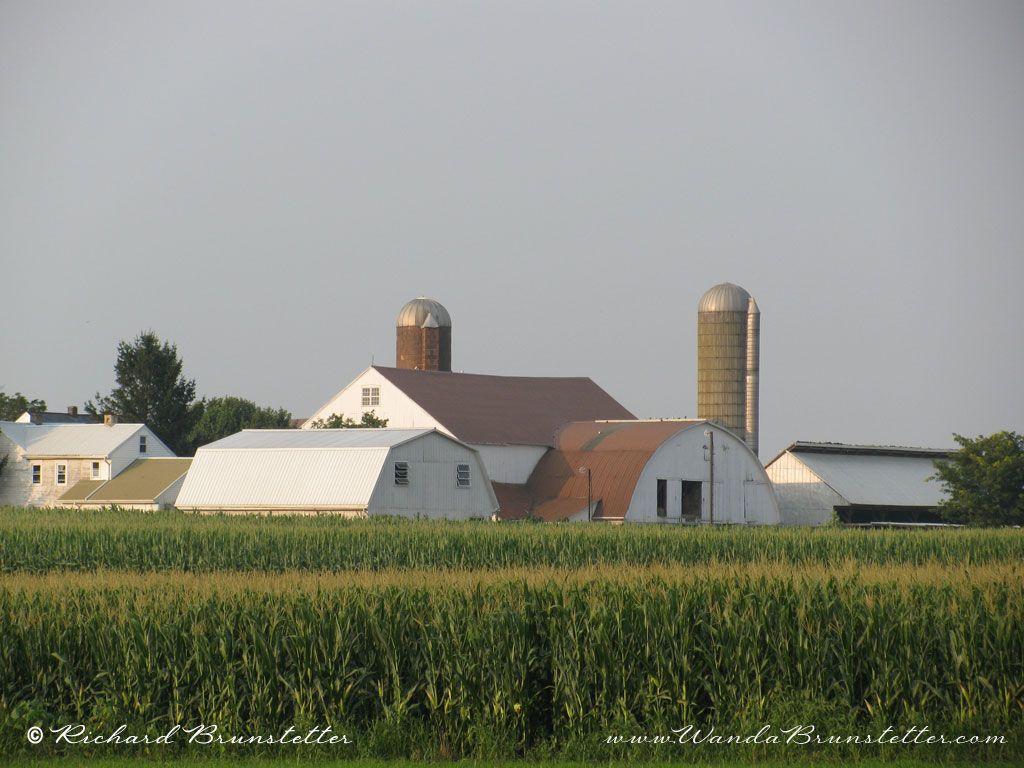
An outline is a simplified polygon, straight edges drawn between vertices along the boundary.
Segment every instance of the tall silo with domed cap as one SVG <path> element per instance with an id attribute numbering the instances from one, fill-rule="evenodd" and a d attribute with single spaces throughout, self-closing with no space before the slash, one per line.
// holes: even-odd
<path id="1" fill-rule="evenodd" d="M 756 455 L 758 449 L 759 354 L 760 316 L 757 304 L 747 291 L 733 283 L 721 283 L 708 290 L 698 304 L 698 417 L 719 422 L 743 438 Z"/>
<path id="2" fill-rule="evenodd" d="M 451 372 L 451 335 L 452 327 L 450 315 L 443 305 L 434 299 L 419 296 L 405 304 L 399 313 L 396 322 L 396 368 Z"/>

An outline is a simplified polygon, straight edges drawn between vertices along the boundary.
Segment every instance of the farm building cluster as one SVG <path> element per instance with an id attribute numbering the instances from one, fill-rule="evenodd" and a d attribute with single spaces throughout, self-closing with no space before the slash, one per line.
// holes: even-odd
<path id="1" fill-rule="evenodd" d="M 0 504 L 86 508 L 117 506 L 146 510 L 174 507 L 202 513 L 380 515 L 432 518 L 567 521 L 821 525 L 837 518 L 849 523 L 930 522 L 940 498 L 938 486 L 927 479 L 947 451 L 796 442 L 764 466 L 757 456 L 760 312 L 755 300 L 741 287 L 726 282 L 709 289 L 698 305 L 698 419 L 639 419 L 590 378 L 495 376 L 451 371 L 452 320 L 438 301 L 420 297 L 403 306 L 396 325 L 396 367 L 370 365 L 295 429 L 245 430 L 199 448 L 194 458 L 177 458 L 147 426 L 81 414 L 27 413 L 15 422 L 0 422 L 0 456 L 8 457 L 0 479 Z M 334 417 L 358 420 L 370 412 L 388 425 L 381 428 L 321 428 Z"/>

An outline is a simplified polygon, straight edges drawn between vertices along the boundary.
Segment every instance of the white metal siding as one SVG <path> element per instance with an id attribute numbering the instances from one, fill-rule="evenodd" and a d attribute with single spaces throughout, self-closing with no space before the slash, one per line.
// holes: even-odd
<path id="1" fill-rule="evenodd" d="M 678 433 L 661 445 L 647 463 L 636 486 L 626 518 L 627 522 L 679 523 L 681 503 L 677 496 L 681 491 L 681 480 L 702 482 L 702 520 L 709 521 L 709 464 L 705 461 L 706 425 L 700 424 Z M 715 474 L 714 523 L 778 524 L 780 518 L 777 504 L 763 467 L 742 441 L 726 431 L 714 427 L 715 443 Z M 670 517 L 657 517 L 657 479 L 668 480 Z"/>
<path id="2" fill-rule="evenodd" d="M 373 514 L 453 519 L 488 518 L 494 513 L 497 507 L 486 471 L 477 453 L 473 450 L 438 433 L 430 433 L 392 448 L 385 462 L 368 508 L 368 514 Z M 459 488 L 456 483 L 456 466 L 460 463 L 470 464 L 471 468 L 471 487 Z M 396 486 L 394 482 L 394 462 L 407 462 L 409 483 L 405 486 Z"/>
<path id="3" fill-rule="evenodd" d="M 825 483 L 798 458 L 790 452 L 786 452 L 766 467 L 767 475 L 773 484 L 780 511 L 782 525 L 821 525 L 831 522 L 835 505 L 845 505 L 844 499 Z"/>
<path id="4" fill-rule="evenodd" d="M 527 482 L 534 468 L 549 448 L 545 446 L 498 445 L 475 444 L 471 446 L 477 450 L 492 482 L 523 484 Z"/>

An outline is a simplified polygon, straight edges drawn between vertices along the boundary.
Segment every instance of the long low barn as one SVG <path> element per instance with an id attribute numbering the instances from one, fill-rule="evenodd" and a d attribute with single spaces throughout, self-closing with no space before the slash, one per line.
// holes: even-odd
<path id="1" fill-rule="evenodd" d="M 935 461 L 949 458 L 952 450 L 890 446 L 878 446 L 796 441 L 767 464 L 766 471 L 773 483 L 779 503 L 782 525 L 823 525 L 838 517 L 842 522 L 857 524 L 880 522 L 917 523 L 938 521 L 935 511 L 944 497 L 942 485 L 930 479 L 936 472 Z"/>
<path id="2" fill-rule="evenodd" d="M 338 514 L 349 516 L 378 515 L 456 519 L 491 518 L 498 506 L 486 471 L 476 450 L 434 429 L 387 429 L 245 430 L 198 449 L 176 503 L 180 509 L 203 512 L 246 513 Z"/>

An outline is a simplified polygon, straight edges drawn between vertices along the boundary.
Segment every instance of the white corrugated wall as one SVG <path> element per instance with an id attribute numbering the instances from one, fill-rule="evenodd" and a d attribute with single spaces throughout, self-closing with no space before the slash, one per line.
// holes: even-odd
<path id="1" fill-rule="evenodd" d="M 453 519 L 489 518 L 497 507 L 486 470 L 477 452 L 468 447 L 437 433 L 431 433 L 394 447 L 387 459 L 369 507 L 369 514 L 395 515 Z M 456 466 L 459 462 L 471 464 L 471 487 L 461 489 L 456 482 Z M 396 461 L 409 463 L 409 485 L 397 486 L 394 481 L 394 465 Z"/>

